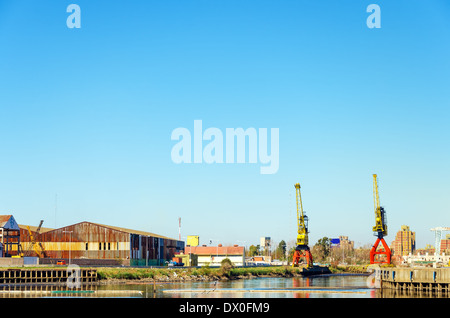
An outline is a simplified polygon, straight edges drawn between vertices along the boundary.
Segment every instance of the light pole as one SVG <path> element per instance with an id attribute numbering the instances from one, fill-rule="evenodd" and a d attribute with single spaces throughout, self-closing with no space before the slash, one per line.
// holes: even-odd
<path id="1" fill-rule="evenodd" d="M 237 242 L 239 242 L 243 243 L 244 248 L 243 255 L 243 266 L 246 266 L 246 254 L 245 256 L 246 250 L 246 241 L 242 241 L 238 240 Z"/>
<path id="2" fill-rule="evenodd" d="M 191 248 L 189 245 L 189 253 L 187 253 L 187 237 L 184 237 L 184 236 L 179 239 L 181 240 L 182 238 L 185 244 L 184 245 L 184 249 L 183 253 L 186 255 L 188 255 L 186 259 L 187 260 L 187 264 L 184 265 L 187 266 L 191 266 Z"/>
<path id="3" fill-rule="evenodd" d="M 217 260 L 218 258 L 218 247 L 219 249 L 218 243 L 219 241 L 215 239 L 210 239 L 210 245 L 213 241 L 216 242 L 217 242 L 216 255 Z M 213 257 L 211 255 L 211 261 Z"/>
<path id="4" fill-rule="evenodd" d="M 69 266 L 71 263 L 71 238 L 73 231 L 63 231 L 63 233 L 70 233 L 70 237 L 69 250 Z"/>

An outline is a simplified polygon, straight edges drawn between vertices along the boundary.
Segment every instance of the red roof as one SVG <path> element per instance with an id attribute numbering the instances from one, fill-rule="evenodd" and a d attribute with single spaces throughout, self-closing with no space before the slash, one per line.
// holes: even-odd
<path id="1" fill-rule="evenodd" d="M 244 247 L 242 246 L 220 246 L 222 247 L 214 246 L 186 246 L 185 249 L 185 254 L 209 255 L 243 255 L 244 253 Z"/>

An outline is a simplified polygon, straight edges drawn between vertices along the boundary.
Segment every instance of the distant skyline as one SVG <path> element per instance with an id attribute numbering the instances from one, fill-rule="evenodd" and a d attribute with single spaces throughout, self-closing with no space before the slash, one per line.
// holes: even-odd
<path id="1" fill-rule="evenodd" d="M 200 235 L 200 243 L 258 245 L 260 237 L 270 236 L 274 243 L 295 241 L 297 231 L 294 183 L 300 182 L 304 209 L 309 218 L 310 246 L 323 237 L 347 236 L 358 246 L 375 243 L 372 228 L 374 224 L 372 173 L 378 174 L 380 199 L 387 212 L 388 229 L 387 244 L 391 243 L 403 224 L 416 233 L 417 249 L 434 243 L 433 227 L 450 225 L 450 150 L 448 144 L 450 137 L 450 4 L 447 0 L 417 1 L 270 1 L 266 0 L 190 1 L 118 1 L 90 0 L 58 1 L 0 0 L 0 214 L 12 214 L 19 224 L 38 225 L 43 218 L 45 227 L 58 227 L 86 221 L 146 231 L 178 239 L 178 218 L 182 217 L 181 236 Z M 170 138 L 175 128 L 184 127 L 194 132 L 194 120 L 201 120 L 204 132 L 209 126 L 225 133 L 227 128 L 273 128 L 279 130 L 279 160 L 276 174 L 260 174 L 261 161 L 231 164 L 222 163 L 176 164 L 170 155 L 176 142 Z M 381 28 L 367 28 L 368 6 L 374 3 L 381 7 Z M 67 7 L 74 2 L 81 8 L 81 28 L 69 28 Z"/>

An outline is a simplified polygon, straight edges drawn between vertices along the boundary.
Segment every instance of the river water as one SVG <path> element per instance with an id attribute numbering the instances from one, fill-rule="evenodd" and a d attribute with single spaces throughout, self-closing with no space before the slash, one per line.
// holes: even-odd
<path id="1" fill-rule="evenodd" d="M 362 298 L 372 297 L 371 292 L 376 291 L 368 288 L 367 283 L 367 276 L 360 275 L 356 276 L 346 276 L 328 275 L 305 278 L 300 277 L 286 278 L 265 278 L 247 279 L 234 281 L 199 283 L 193 283 L 191 287 L 185 286 L 166 286 L 157 292 L 156 296 L 165 297 L 202 298 L 262 298 L 266 297 L 275 298 L 311 298 L 334 297 L 355 297 Z"/>
<path id="2" fill-rule="evenodd" d="M 152 283 L 131 281 L 126 283 L 84 286 L 80 290 L 70 289 L 65 286 L 29 286 L 3 287 L 0 291 L 0 298 L 25 298 L 48 297 L 85 297 L 94 298 L 98 297 L 143 298 L 268 298 L 420 298 L 430 298 L 443 297 L 448 298 L 448 294 L 438 295 L 427 293 L 416 293 L 391 290 L 370 288 L 368 275 L 322 275 L 313 277 L 271 278 L 258 278 L 227 281 L 205 282 L 182 282 Z"/>

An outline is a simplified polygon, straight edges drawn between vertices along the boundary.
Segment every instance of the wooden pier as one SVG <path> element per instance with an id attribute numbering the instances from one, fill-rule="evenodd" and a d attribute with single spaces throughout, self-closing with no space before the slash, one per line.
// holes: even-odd
<path id="1" fill-rule="evenodd" d="M 97 273 L 96 269 L 82 268 L 79 269 L 79 273 L 76 274 L 65 268 L 46 268 L 38 269 L 40 268 L 28 269 L 0 269 L 0 285 L 21 284 L 49 284 L 66 283 L 69 278 L 74 279 L 79 277 L 81 284 L 97 282 Z"/>

